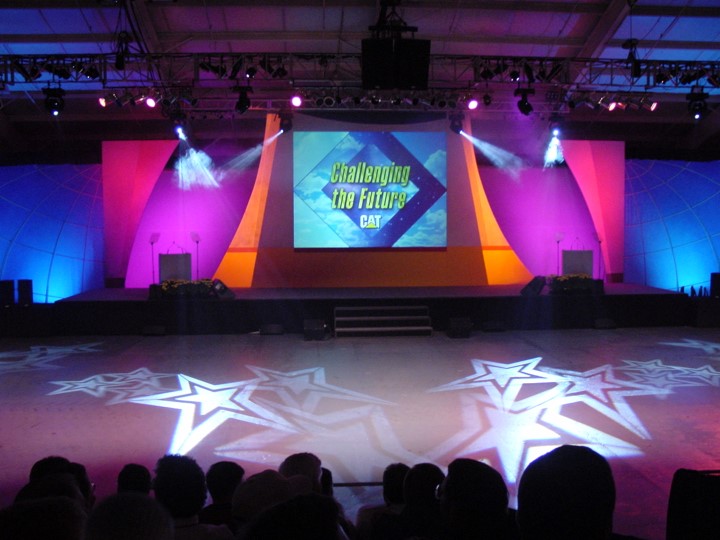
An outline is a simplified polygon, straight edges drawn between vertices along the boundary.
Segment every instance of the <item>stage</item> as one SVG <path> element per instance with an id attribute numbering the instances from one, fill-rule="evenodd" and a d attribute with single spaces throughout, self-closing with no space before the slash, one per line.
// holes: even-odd
<path id="1" fill-rule="evenodd" d="M 677 326 L 688 325 L 711 326 L 718 324 L 716 299 L 696 298 L 666 290 L 623 283 L 606 283 L 601 294 L 551 295 L 546 287 L 538 294 L 523 294 L 523 285 L 506 285 L 475 287 L 397 287 L 393 288 L 233 289 L 221 298 L 197 298 L 179 297 L 152 299 L 148 289 L 110 288 L 89 291 L 51 304 L 18 305 L 2 310 L 4 335 L 171 334 L 237 334 L 263 331 L 269 327 L 273 333 L 303 333 L 308 321 L 321 321 L 330 332 L 334 330 L 336 309 L 346 307 L 382 308 L 425 307 L 433 331 L 445 331 L 459 322 L 472 331 L 487 331 L 580 328 Z"/>
<path id="2" fill-rule="evenodd" d="M 531 459 L 562 443 L 590 445 L 609 459 L 618 488 L 614 530 L 650 540 L 664 539 L 665 514 L 672 475 L 677 468 L 717 469 L 720 462 L 720 335 L 717 328 L 682 327 L 475 331 L 466 339 L 451 339 L 443 331 L 420 337 L 345 337 L 308 341 L 301 334 L 263 335 L 257 332 L 231 335 L 86 335 L 3 339 L 0 346 L 0 436 L 3 458 L 0 468 L 0 505 L 7 505 L 25 481 L 33 461 L 55 453 L 85 464 L 101 498 L 114 491 L 116 474 L 126 462 L 139 462 L 150 468 L 166 452 L 190 454 L 205 468 L 222 459 L 236 460 L 250 473 L 277 466 L 288 453 L 312 450 L 334 474 L 335 483 L 379 482 L 384 467 L 393 462 L 433 462 L 444 468 L 456 455 L 484 459 L 501 472 L 514 496 L 521 471 Z M 359 504 L 381 500 L 378 487 L 336 487 L 336 492 L 351 518 Z"/>

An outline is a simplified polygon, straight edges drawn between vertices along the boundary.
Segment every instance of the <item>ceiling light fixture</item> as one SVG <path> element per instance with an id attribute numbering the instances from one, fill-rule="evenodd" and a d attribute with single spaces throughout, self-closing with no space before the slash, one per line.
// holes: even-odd
<path id="1" fill-rule="evenodd" d="M 49 88 L 43 88 L 42 92 L 45 96 L 44 104 L 47 111 L 49 112 L 54 116 L 58 117 L 64 109 L 65 105 L 64 99 L 65 91 L 61 88 Z"/>
<path id="2" fill-rule="evenodd" d="M 521 99 L 517 102 L 518 109 L 523 115 L 528 116 L 533 110 L 532 106 L 528 100 L 528 95 L 534 95 L 536 91 L 532 88 L 517 88 L 514 92 L 514 96 L 520 96 Z"/>

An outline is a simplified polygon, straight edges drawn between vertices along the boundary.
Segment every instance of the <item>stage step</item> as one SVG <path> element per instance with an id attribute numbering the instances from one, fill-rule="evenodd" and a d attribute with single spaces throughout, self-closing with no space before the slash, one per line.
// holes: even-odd
<path id="1" fill-rule="evenodd" d="M 343 336 L 381 336 L 396 335 L 415 336 L 432 334 L 432 327 L 428 306 L 345 306 L 334 308 L 334 332 L 336 337 Z"/>

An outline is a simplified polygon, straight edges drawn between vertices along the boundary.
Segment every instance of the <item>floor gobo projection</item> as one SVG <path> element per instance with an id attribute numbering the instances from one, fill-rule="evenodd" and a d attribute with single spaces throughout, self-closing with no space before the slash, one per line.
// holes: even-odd
<path id="1" fill-rule="evenodd" d="M 673 401 L 700 387 L 720 387 L 720 371 L 710 364 L 720 362 L 720 343 L 671 335 L 669 341 L 660 341 L 661 331 L 637 338 L 655 340 L 626 349 L 593 344 L 593 366 L 587 358 L 574 361 L 571 352 L 596 331 L 573 331 L 561 333 L 519 332 L 506 335 L 512 341 L 550 340 L 558 350 L 567 349 L 559 359 L 547 344 L 533 345 L 545 355 L 519 359 L 516 352 L 501 348 L 499 339 L 489 347 L 484 338 L 465 341 L 458 347 L 445 337 L 424 338 L 403 352 L 404 342 L 391 340 L 390 354 L 412 356 L 431 341 L 459 349 L 452 361 L 440 366 L 431 352 L 404 374 L 415 382 L 389 392 L 395 372 L 381 361 L 364 365 L 356 357 L 366 347 L 382 348 L 381 340 L 338 340 L 320 344 L 298 343 L 297 336 L 275 337 L 286 346 L 308 350 L 300 365 L 271 359 L 258 353 L 249 354 L 259 365 L 239 363 L 232 370 L 249 376 L 229 377 L 220 370 L 208 372 L 208 360 L 197 377 L 186 363 L 180 373 L 156 368 L 150 353 L 144 356 L 148 366 L 126 371 L 103 370 L 106 343 L 96 342 L 65 346 L 33 346 L 0 354 L 0 376 L 16 372 L 42 372 L 44 383 L 35 387 L 43 395 L 27 397 L 37 404 L 79 392 L 114 407 L 122 406 L 129 416 L 137 416 L 142 406 L 169 409 L 164 415 L 145 414 L 149 434 L 164 432 L 153 427 L 157 421 L 174 421 L 172 440 L 156 441 L 159 452 L 208 455 L 204 462 L 228 458 L 240 461 L 252 471 L 276 466 L 286 455 L 303 450 L 314 451 L 334 473 L 336 482 L 377 482 L 385 465 L 399 461 L 412 464 L 430 460 L 444 467 L 457 455 L 486 460 L 504 475 L 512 494 L 523 469 L 532 459 L 563 443 L 588 445 L 610 459 L 644 459 L 654 435 L 646 417 L 648 410 L 662 410 L 662 415 L 672 415 Z M 96 368 L 82 378 L 46 377 L 53 371 L 61 371 L 89 359 L 83 369 Z M 632 332 L 606 331 L 604 339 L 612 343 L 613 332 L 628 341 Z M 235 340 L 268 340 L 261 336 L 232 336 Z M 317 348 L 330 347 L 333 362 Z M 207 340 L 207 336 L 178 338 L 182 340 Z M 648 409 L 646 399 L 658 402 Z M 596 360 L 607 354 L 605 364 Z M 37 452 L 53 453 L 51 447 Z"/>

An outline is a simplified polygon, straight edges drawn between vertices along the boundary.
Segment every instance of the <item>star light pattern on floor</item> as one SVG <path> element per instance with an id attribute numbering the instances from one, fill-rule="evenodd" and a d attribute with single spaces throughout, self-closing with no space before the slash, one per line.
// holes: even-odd
<path id="1" fill-rule="evenodd" d="M 684 339 L 678 342 L 660 342 L 661 345 L 667 345 L 677 347 L 681 347 L 701 350 L 705 353 L 711 355 L 717 355 L 720 361 L 720 343 L 691 339 Z"/>
<path id="2" fill-rule="evenodd" d="M 625 438 L 651 439 L 651 435 L 626 399 L 641 396 L 667 397 L 676 387 L 705 384 L 718 385 L 720 373 L 707 366 L 700 368 L 684 368 L 665 365 L 658 361 L 645 363 L 628 361 L 618 370 L 607 364 L 585 371 L 577 371 L 539 367 L 540 357 L 505 364 L 476 358 L 471 362 L 476 373 L 429 390 L 429 392 L 460 392 L 463 428 L 452 437 L 438 445 L 430 454 L 436 462 L 446 462 L 460 455 L 485 460 L 502 472 L 509 483 L 514 483 L 527 464 L 550 449 L 563 443 L 588 445 L 607 457 L 641 455 L 640 447 Z M 597 413 L 623 428 L 624 437 L 609 433 L 591 425 L 584 418 Z M 619 377 L 616 372 L 627 375 L 627 379 Z"/>
<path id="3" fill-rule="evenodd" d="M 110 373 L 91 376 L 85 379 L 77 381 L 51 381 L 50 383 L 61 387 L 47 395 L 56 395 L 74 392 L 83 392 L 95 397 L 101 398 L 111 395 L 111 399 L 105 403 L 109 405 L 114 405 L 131 401 L 136 398 L 172 389 L 168 385 L 164 384 L 170 377 L 174 383 L 177 377 L 174 373 L 155 373 L 143 367 L 128 373 Z"/>
<path id="4" fill-rule="evenodd" d="M 64 346 L 32 346 L 29 351 L 14 351 L 0 352 L 0 375 L 13 372 L 17 372 L 30 370 L 57 369 L 60 367 L 51 363 L 73 354 L 79 354 L 101 352 L 98 348 L 103 343 L 91 343 L 87 344 Z"/>
<path id="5" fill-rule="evenodd" d="M 458 455 L 485 460 L 501 472 L 510 486 L 530 461 L 561 444 L 584 444 L 609 458 L 643 455 L 639 443 L 653 437 L 632 407 L 632 400 L 641 397 L 667 398 L 678 388 L 697 386 L 720 386 L 720 372 L 707 364 L 696 368 L 663 364 L 661 360 L 642 361 L 626 360 L 619 366 L 604 365 L 583 371 L 540 367 L 541 357 L 511 362 L 471 359 L 474 373 L 427 390 L 428 395 L 453 393 L 458 395 L 460 416 L 458 430 L 424 452 L 409 450 L 387 413 L 397 405 L 376 397 L 328 383 L 322 366 L 285 372 L 251 365 L 245 367 L 256 377 L 230 382 L 213 383 L 182 374 L 155 373 L 143 367 L 128 373 L 96 374 L 77 381 L 51 381 L 60 387 L 47 395 L 81 392 L 97 398 L 111 398 L 105 403 L 147 405 L 178 410 L 179 414 L 168 452 L 187 454 L 213 434 L 214 454 L 234 459 L 276 466 L 285 456 L 298 451 L 312 451 L 320 454 L 341 482 L 377 480 L 386 465 L 393 462 L 417 463 L 429 460 L 444 466 Z M 241 435 L 219 429 L 231 420 L 241 423 Z M 93 343 L 80 350 L 92 352 Z"/>

